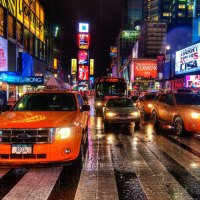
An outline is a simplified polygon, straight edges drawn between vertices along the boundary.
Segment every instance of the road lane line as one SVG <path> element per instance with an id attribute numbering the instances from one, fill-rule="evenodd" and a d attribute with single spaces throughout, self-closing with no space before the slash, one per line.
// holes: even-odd
<path id="1" fill-rule="evenodd" d="M 4 200 L 34 200 L 32 199 L 43 200 L 48 199 L 49 196 L 60 174 L 62 170 L 62 167 L 57 167 L 53 168 L 36 168 L 32 169 L 27 173 L 25 175 L 15 186 L 3 199 Z"/>

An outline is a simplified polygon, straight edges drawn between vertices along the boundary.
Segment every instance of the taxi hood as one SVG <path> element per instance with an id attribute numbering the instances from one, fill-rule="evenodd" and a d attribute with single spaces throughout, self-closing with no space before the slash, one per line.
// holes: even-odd
<path id="1" fill-rule="evenodd" d="M 26 112 L 17 111 L 19 112 L 8 111 L 0 115 L 0 119 L 1 123 L 0 124 L 0 128 L 49 128 L 60 127 L 71 126 L 73 122 L 79 121 L 77 111 L 69 111 L 65 112 L 61 111 L 45 112 L 46 111 L 40 112 L 36 111 Z"/>

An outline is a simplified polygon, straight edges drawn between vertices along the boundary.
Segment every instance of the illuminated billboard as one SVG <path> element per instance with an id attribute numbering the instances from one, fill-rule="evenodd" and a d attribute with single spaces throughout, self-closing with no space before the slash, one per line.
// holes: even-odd
<path id="1" fill-rule="evenodd" d="M 176 52 L 175 65 L 175 75 L 188 73 L 193 72 L 195 72 L 200 71 L 200 55 L 199 57 L 200 51 L 200 43 L 198 43 L 196 44 L 191 46 L 184 49 L 180 50 Z"/>
<path id="2" fill-rule="evenodd" d="M 89 24 L 87 23 L 79 23 L 79 32 L 82 33 L 88 33 L 89 31 Z"/>
<path id="3" fill-rule="evenodd" d="M 0 71 L 8 71 L 8 44 L 7 40 L 1 37 L 0 38 Z"/>
<path id="4" fill-rule="evenodd" d="M 77 59 L 71 59 L 71 74 L 76 74 L 77 70 Z"/>
<path id="5" fill-rule="evenodd" d="M 94 59 L 90 59 L 90 75 L 94 75 Z"/>
<path id="6" fill-rule="evenodd" d="M 110 57 L 117 57 L 117 46 L 111 46 L 110 49 Z"/>
<path id="7" fill-rule="evenodd" d="M 84 65 L 79 65 L 78 70 L 78 80 L 81 81 L 87 80 L 85 81 L 89 80 L 89 67 Z"/>
<path id="8" fill-rule="evenodd" d="M 187 75 L 185 78 L 186 87 L 199 88 L 200 88 L 200 75 Z"/>
<path id="9" fill-rule="evenodd" d="M 200 16 L 198 19 L 194 19 L 193 24 L 193 30 L 192 37 L 193 43 L 196 43 L 200 41 Z"/>
<path id="10" fill-rule="evenodd" d="M 89 39 L 89 34 L 78 34 L 78 45 L 79 49 L 88 49 L 89 48 L 89 44 L 90 40 L 89 42 L 90 37 Z"/>
<path id="11" fill-rule="evenodd" d="M 89 59 L 88 51 L 86 50 L 79 50 L 78 53 L 78 64 L 81 65 L 88 65 L 88 57 Z"/>
<path id="12" fill-rule="evenodd" d="M 131 68 L 131 81 L 138 80 L 150 79 L 154 79 L 157 78 L 157 60 L 155 59 L 133 59 L 130 66 Z"/>

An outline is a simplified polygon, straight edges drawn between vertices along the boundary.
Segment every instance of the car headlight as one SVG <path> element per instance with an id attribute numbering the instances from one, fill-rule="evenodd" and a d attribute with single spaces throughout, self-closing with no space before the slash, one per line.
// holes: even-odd
<path id="1" fill-rule="evenodd" d="M 148 107 L 151 108 L 152 108 L 153 105 L 152 104 L 148 104 Z"/>
<path id="2" fill-rule="evenodd" d="M 55 139 L 57 140 L 66 139 L 70 137 L 72 133 L 72 128 L 66 127 L 64 128 L 56 128 L 55 135 Z"/>
<path id="3" fill-rule="evenodd" d="M 131 115 L 136 117 L 137 116 L 141 115 L 140 114 L 139 112 L 132 112 Z"/>
<path id="4" fill-rule="evenodd" d="M 200 118 L 200 113 L 196 113 L 195 112 L 191 113 L 192 118 L 196 119 L 199 118 Z"/>
<path id="5" fill-rule="evenodd" d="M 116 116 L 116 113 L 111 112 L 107 112 L 106 115 L 107 117 L 111 117 Z"/>
<path id="6" fill-rule="evenodd" d="M 96 104 L 97 106 L 101 106 L 103 104 L 101 102 L 97 102 Z"/>

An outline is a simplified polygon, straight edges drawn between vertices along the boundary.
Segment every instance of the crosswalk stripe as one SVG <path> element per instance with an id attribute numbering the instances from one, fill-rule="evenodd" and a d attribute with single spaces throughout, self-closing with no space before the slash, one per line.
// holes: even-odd
<path id="1" fill-rule="evenodd" d="M 191 200 L 193 199 L 183 187 L 176 180 L 167 170 L 162 164 L 149 150 L 142 142 L 136 140 L 136 137 L 132 142 L 132 138 L 128 138 L 121 135 L 120 134 L 120 139 L 123 143 L 124 148 L 127 150 L 127 155 L 132 163 L 134 169 L 137 176 L 138 177 L 149 200 L 160 199 L 184 199 Z M 134 147 L 137 146 L 137 148 Z"/>
<path id="2" fill-rule="evenodd" d="M 6 200 L 34 200 L 32 199 L 43 200 L 48 199 L 49 196 L 60 174 L 62 170 L 62 167 L 57 167 L 53 168 L 36 168 L 32 169 L 27 173 L 25 175 L 15 186 L 3 199 Z"/>
<path id="3" fill-rule="evenodd" d="M 99 140 L 96 142 L 91 144 L 91 147 L 89 144 L 87 155 L 82 170 L 80 179 L 75 197 L 75 200 L 85 200 L 85 199 L 89 200 L 100 199 L 113 200 L 118 200 L 118 194 L 116 182 L 115 178 L 113 164 L 112 166 L 111 154 L 109 146 L 105 147 L 105 141 L 101 141 Z"/>

